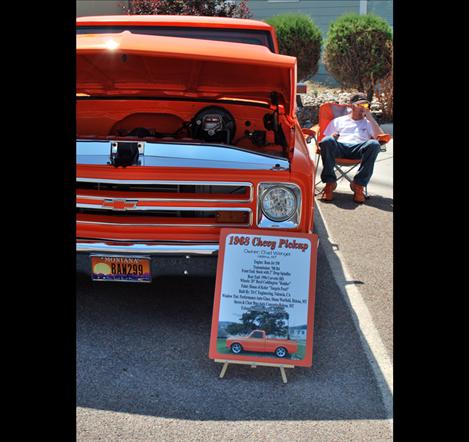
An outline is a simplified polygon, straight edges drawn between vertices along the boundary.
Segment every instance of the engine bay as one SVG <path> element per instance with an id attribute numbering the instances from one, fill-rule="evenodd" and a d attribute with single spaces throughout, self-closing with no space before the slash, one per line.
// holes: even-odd
<path id="1" fill-rule="evenodd" d="M 77 98 L 77 137 L 82 138 L 130 140 L 144 141 L 187 142 L 210 144 L 219 144 L 238 147 L 268 154 L 285 157 L 287 150 L 287 142 L 284 127 L 288 128 L 276 110 L 267 105 L 259 106 L 226 103 L 222 105 L 203 102 L 192 102 L 172 100 L 112 99 L 81 99 Z"/>

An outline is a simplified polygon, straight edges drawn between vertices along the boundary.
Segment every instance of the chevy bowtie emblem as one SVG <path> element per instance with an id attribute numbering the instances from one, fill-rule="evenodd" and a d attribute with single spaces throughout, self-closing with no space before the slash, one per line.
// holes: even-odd
<path id="1" fill-rule="evenodd" d="M 105 199 L 102 205 L 103 208 L 106 208 L 114 210 L 126 210 L 133 209 L 137 206 L 138 200 L 115 199 Z"/>

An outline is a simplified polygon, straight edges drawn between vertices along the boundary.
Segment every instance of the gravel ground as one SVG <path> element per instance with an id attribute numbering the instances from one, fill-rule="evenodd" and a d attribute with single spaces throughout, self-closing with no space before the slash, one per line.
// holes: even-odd
<path id="1" fill-rule="evenodd" d="M 308 120 L 313 125 L 318 122 L 318 114 L 320 105 L 329 102 L 335 102 L 341 104 L 349 104 L 351 97 L 359 91 L 352 89 L 335 88 L 329 87 L 310 82 L 307 82 L 308 91 L 307 94 L 300 94 L 301 99 L 304 107 L 297 108 L 297 115 L 301 126 L 308 126 Z M 370 108 L 374 117 L 379 124 L 390 123 L 382 118 L 383 110 L 382 103 L 374 96 Z"/>

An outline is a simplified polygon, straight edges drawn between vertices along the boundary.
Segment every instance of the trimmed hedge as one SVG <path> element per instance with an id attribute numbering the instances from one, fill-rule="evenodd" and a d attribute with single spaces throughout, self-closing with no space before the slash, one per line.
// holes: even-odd
<path id="1" fill-rule="evenodd" d="M 392 30 L 390 26 L 383 18 L 373 15 L 346 14 L 340 17 L 330 25 L 324 49 L 324 61 L 326 68 L 343 87 L 352 87 L 368 94 L 368 100 L 372 100 L 375 85 L 389 73 L 392 68 Z"/>
<path id="2" fill-rule="evenodd" d="M 304 80 L 314 75 L 317 71 L 321 52 L 322 40 L 321 32 L 310 16 L 302 14 L 283 14 L 271 17 L 265 20 L 269 24 L 275 28 L 279 44 L 279 50 L 281 54 L 293 56 L 297 58 L 297 76 L 299 81 Z"/>

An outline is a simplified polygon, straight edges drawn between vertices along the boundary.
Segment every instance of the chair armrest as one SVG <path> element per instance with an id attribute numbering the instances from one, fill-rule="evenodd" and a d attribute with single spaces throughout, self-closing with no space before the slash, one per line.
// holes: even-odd
<path id="1" fill-rule="evenodd" d="M 320 128 L 319 124 L 315 124 L 312 128 L 315 132 L 316 134 L 315 138 L 314 136 L 316 148 L 315 153 L 319 155 L 320 153 L 320 149 L 317 136 L 320 132 Z"/>
<path id="2" fill-rule="evenodd" d="M 377 140 L 381 145 L 384 144 L 388 143 L 392 138 L 390 134 L 380 134 L 377 136 Z"/>

